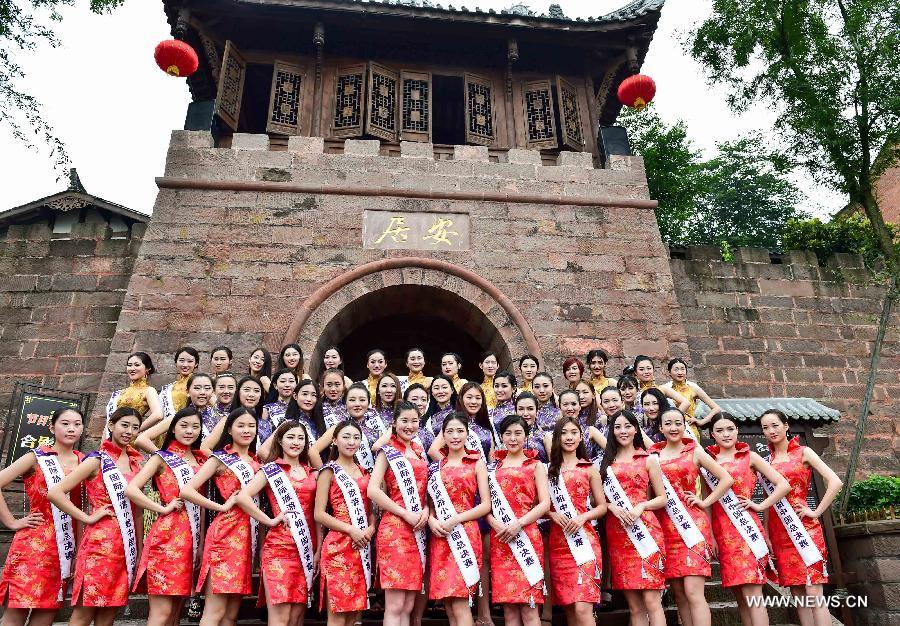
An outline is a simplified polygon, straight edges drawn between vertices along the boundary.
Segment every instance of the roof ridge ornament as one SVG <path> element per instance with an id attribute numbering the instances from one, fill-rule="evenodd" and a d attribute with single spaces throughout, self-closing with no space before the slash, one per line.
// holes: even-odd
<path id="1" fill-rule="evenodd" d="M 77 173 L 77 169 L 73 167 L 69 169 L 68 179 L 69 177 L 69 183 L 67 191 L 72 191 L 82 193 L 87 193 Z"/>

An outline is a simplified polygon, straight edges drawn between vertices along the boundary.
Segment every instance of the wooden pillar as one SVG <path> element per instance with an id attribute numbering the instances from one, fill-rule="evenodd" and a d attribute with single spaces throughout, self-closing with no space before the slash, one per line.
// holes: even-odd
<path id="1" fill-rule="evenodd" d="M 515 120 L 513 101 L 513 80 L 512 76 L 513 64 L 518 60 L 519 56 L 517 41 L 515 38 L 509 38 L 507 44 L 507 60 L 505 76 L 506 83 L 505 96 L 506 127 L 507 131 L 507 148 L 516 148 Z"/>
<path id="2" fill-rule="evenodd" d="M 322 112 L 323 92 L 322 77 L 323 51 L 325 40 L 324 26 L 321 22 L 317 22 L 314 28 L 313 42 L 315 49 L 315 75 L 313 105 L 313 113 L 312 136 L 318 137 L 323 136 L 322 129 Z"/>

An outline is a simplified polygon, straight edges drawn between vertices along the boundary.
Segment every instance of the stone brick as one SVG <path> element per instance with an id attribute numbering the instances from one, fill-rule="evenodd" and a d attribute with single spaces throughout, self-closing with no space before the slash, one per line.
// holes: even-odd
<path id="1" fill-rule="evenodd" d="M 507 161 L 511 164 L 533 165 L 542 166 L 542 161 L 540 151 L 536 150 L 516 149 L 510 149 L 507 153 Z"/>
<path id="2" fill-rule="evenodd" d="M 558 166 L 592 169 L 594 168 L 593 156 L 590 152 L 561 151 L 558 156 L 557 161 Z"/>
<path id="3" fill-rule="evenodd" d="M 324 151 L 324 138 L 318 137 L 290 136 L 288 139 L 288 151 L 292 153 L 297 153 L 304 156 L 321 155 Z"/>
<path id="4" fill-rule="evenodd" d="M 207 131 L 199 131 L 173 130 L 170 137 L 169 150 L 184 148 L 213 148 L 214 142 L 211 132 Z"/>
<path id="5" fill-rule="evenodd" d="M 237 151 L 269 151 L 269 139 L 268 135 L 263 134 L 233 133 L 232 140 L 231 149 Z"/>
<path id="6" fill-rule="evenodd" d="M 484 146 L 454 145 L 453 150 L 453 161 L 475 161 L 488 162 L 489 160 L 488 148 Z"/>
<path id="7" fill-rule="evenodd" d="M 401 158 L 405 158 L 434 160 L 434 151 L 433 144 L 429 142 L 400 141 Z"/>
<path id="8" fill-rule="evenodd" d="M 380 140 L 368 140 L 346 139 L 344 143 L 344 154 L 350 156 L 379 156 L 380 152 Z"/>

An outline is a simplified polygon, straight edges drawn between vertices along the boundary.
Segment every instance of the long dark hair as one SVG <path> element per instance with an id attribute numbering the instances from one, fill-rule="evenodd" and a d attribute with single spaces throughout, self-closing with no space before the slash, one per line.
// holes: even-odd
<path id="1" fill-rule="evenodd" d="M 250 410 L 244 407 L 239 407 L 230 412 L 226 419 L 220 439 L 212 448 L 222 450 L 226 447 L 234 443 L 233 437 L 230 432 L 236 420 L 245 415 L 250 415 L 258 427 L 258 417 Z M 256 445 L 257 439 L 255 436 L 250 443 L 249 449 L 251 453 L 256 453 Z"/>
<path id="2" fill-rule="evenodd" d="M 645 449 L 640 425 L 636 417 L 632 411 L 624 409 L 614 414 L 608 421 L 609 428 L 608 432 L 607 445 L 604 452 L 600 468 L 600 474 L 604 480 L 607 475 L 607 469 L 611 466 L 614 461 L 619 449 L 619 445 L 617 439 L 614 434 L 615 423 L 619 417 L 624 417 L 635 429 L 635 434 L 633 438 L 633 446 L 637 449 Z"/>
<path id="3" fill-rule="evenodd" d="M 463 402 L 463 396 L 470 390 L 476 389 L 481 396 L 482 400 L 481 406 L 476 414 L 472 418 L 475 423 L 492 433 L 492 428 L 487 409 L 487 404 L 484 391 L 479 383 L 473 381 L 469 381 L 463 385 L 457 399 L 456 410 L 464 415 L 469 416 Z"/>
<path id="4" fill-rule="evenodd" d="M 551 384 L 551 388 L 554 387 L 554 383 L 553 378 L 547 371 L 541 371 L 537 373 L 532 381 L 532 386 L 534 383 L 538 378 L 547 378 Z M 551 395 L 545 404 L 548 404 L 553 407 L 558 407 L 555 397 L 552 393 Z M 541 408 L 540 406 L 537 408 Z"/>
<path id="5" fill-rule="evenodd" d="M 202 419 L 196 407 L 190 405 L 178 411 L 173 417 L 160 447 L 161 450 L 166 450 L 171 443 L 176 440 L 175 433 L 175 428 L 178 422 L 186 417 L 197 416 L 200 421 L 202 428 Z M 193 450 L 197 450 L 201 447 L 202 432 L 189 447 Z"/>
<path id="6" fill-rule="evenodd" d="M 266 377 L 271 378 L 272 366 L 272 355 L 268 350 L 262 347 L 259 347 L 251 351 L 250 357 L 256 352 L 260 350 L 263 354 L 263 364 L 258 375 L 254 375 L 248 363 L 248 375 L 261 377 L 265 376 Z"/>
<path id="7" fill-rule="evenodd" d="M 561 444 L 562 429 L 569 424 L 575 425 L 579 431 L 579 442 L 575 452 L 576 457 L 581 460 L 588 460 L 586 449 L 584 443 L 582 428 L 577 417 L 562 417 L 562 415 L 555 425 L 552 434 L 551 450 L 549 462 L 548 477 L 554 482 L 558 481 L 563 460 L 563 452 Z"/>
<path id="8" fill-rule="evenodd" d="M 587 410 L 587 415 L 586 424 L 589 426 L 596 426 L 601 410 L 597 400 L 597 396 L 592 385 L 583 379 L 576 384 L 575 391 L 577 392 L 579 386 L 583 384 L 589 386 L 591 393 L 591 400 L 588 406 L 584 409 L 581 410 Z M 580 403 L 580 395 L 579 397 L 579 405 Z"/>
<path id="9" fill-rule="evenodd" d="M 277 365 L 278 369 L 289 369 L 294 373 L 298 380 L 304 378 L 304 354 L 298 343 L 289 343 L 282 348 L 279 354 Z M 299 360 L 296 368 L 291 368 L 287 367 L 284 361 L 284 355 L 287 349 L 294 348 L 299 354 Z"/>
<path id="10" fill-rule="evenodd" d="M 148 378 L 157 371 L 151 358 L 146 352 L 141 351 L 137 351 L 129 354 L 126 358 L 126 364 L 133 357 L 137 357 L 145 367 L 147 371 L 147 376 Z"/>
<path id="11" fill-rule="evenodd" d="M 298 383 L 292 396 L 287 405 L 285 412 L 285 420 L 297 420 L 302 411 L 296 399 L 298 393 L 303 387 L 312 386 L 316 394 L 316 403 L 312 410 L 312 414 L 308 415 L 311 420 L 315 419 L 315 415 L 316 409 L 320 407 L 320 393 L 317 385 L 310 379 L 305 379 Z"/>
<path id="12" fill-rule="evenodd" d="M 234 397 L 231 405 L 229 408 L 229 412 L 241 407 L 240 398 L 240 391 L 243 385 L 248 382 L 252 382 L 256 384 L 260 387 L 260 394 L 256 406 L 252 408 L 258 418 L 261 415 L 262 409 L 265 402 L 266 393 L 262 382 L 254 376 L 248 375 L 241 378 L 237 383 Z"/>
<path id="13" fill-rule="evenodd" d="M 361 438 L 366 436 L 364 432 L 363 432 L 361 427 L 356 421 L 352 419 L 345 420 L 337 424 L 333 433 L 333 440 L 336 440 L 342 431 L 347 428 L 354 428 L 359 431 Z M 328 462 L 333 462 L 339 459 L 339 452 L 337 446 L 333 443 L 329 446 Z"/>
<path id="14" fill-rule="evenodd" d="M 272 403 L 278 401 L 279 397 L 279 393 L 277 389 L 277 381 L 282 375 L 291 374 L 295 377 L 295 381 L 299 384 L 299 378 L 294 370 L 286 367 L 281 367 L 272 376 L 270 380 L 270 386 L 265 398 L 266 404 Z"/>
<path id="15" fill-rule="evenodd" d="M 112 431 L 111 426 L 127 416 L 133 416 L 137 418 L 140 425 L 142 419 L 140 414 L 135 408 L 125 406 L 127 407 L 120 407 L 113 412 L 110 416 L 107 423 L 107 428 L 109 432 L 108 439 L 112 441 Z"/>
<path id="16" fill-rule="evenodd" d="M 404 411 L 413 411 L 421 424 L 421 419 L 419 416 L 418 409 L 410 401 L 402 400 L 397 403 L 393 411 L 393 420 L 391 426 L 391 430 L 392 434 L 397 435 L 396 428 L 396 422 L 400 415 Z"/>
<path id="17" fill-rule="evenodd" d="M 269 456 L 264 462 L 272 462 L 279 458 L 283 457 L 284 452 L 283 450 L 282 439 L 285 433 L 294 428 L 300 428 L 304 433 L 305 442 L 304 447 L 299 457 L 300 462 L 309 465 L 309 451 L 310 445 L 309 434 L 298 421 L 291 419 L 283 422 L 278 426 L 271 436 L 272 440 L 271 450 Z"/>
<path id="18" fill-rule="evenodd" d="M 449 384 L 451 391 L 451 395 L 446 406 L 453 408 L 457 406 L 458 395 L 452 380 L 444 374 L 441 373 L 434 376 L 427 390 L 429 395 L 429 409 L 423 417 L 423 422 L 441 410 L 439 405 L 432 392 L 432 388 L 436 380 L 445 380 Z"/>
<path id="19" fill-rule="evenodd" d="M 645 424 L 651 428 L 654 433 L 660 433 L 660 424 L 662 414 L 670 405 L 668 400 L 661 390 L 655 387 L 651 387 L 640 393 L 640 402 L 643 409 L 643 400 L 648 395 L 653 397 L 658 401 L 659 410 L 656 418 L 652 421 L 647 415 L 646 409 L 642 411 Z"/>
<path id="20" fill-rule="evenodd" d="M 387 408 L 393 413 L 398 405 L 402 400 L 401 396 L 402 390 L 402 386 L 400 380 L 395 374 L 388 372 L 384 372 L 378 379 L 376 386 L 376 390 L 374 408 L 378 409 Z M 380 384 L 385 378 L 389 378 L 393 380 L 396 386 L 396 390 L 394 399 L 390 405 L 385 404 L 381 397 L 380 388 Z"/>

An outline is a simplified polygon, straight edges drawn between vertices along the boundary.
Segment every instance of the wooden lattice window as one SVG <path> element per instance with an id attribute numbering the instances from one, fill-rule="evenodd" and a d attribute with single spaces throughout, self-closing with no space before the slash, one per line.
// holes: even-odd
<path id="1" fill-rule="evenodd" d="M 584 149 L 585 143 L 582 128 L 580 107 L 578 102 L 577 91 L 569 82 L 558 76 L 556 78 L 559 103 L 561 133 L 563 143 L 574 150 L 580 151 Z"/>
<path id="2" fill-rule="evenodd" d="M 427 73 L 403 71 L 401 75 L 401 139 L 411 141 L 430 142 L 432 137 L 431 119 L 432 105 L 432 96 L 431 75 Z"/>
<path id="3" fill-rule="evenodd" d="M 339 68 L 335 80 L 335 96 L 334 113 L 332 123 L 332 136 L 337 137 L 354 137 L 362 135 L 363 129 L 363 104 L 365 100 L 366 80 L 365 82 L 366 68 L 364 64 Z"/>
<path id="4" fill-rule="evenodd" d="M 495 142 L 495 126 L 493 96 L 493 86 L 490 79 L 470 74 L 465 74 L 465 83 L 466 142 L 481 145 L 489 145 Z"/>
<path id="5" fill-rule="evenodd" d="M 526 147 L 530 149 L 550 149 L 558 147 L 556 132 L 552 86 L 549 80 L 527 81 L 523 86 L 526 139 Z"/>
<path id="6" fill-rule="evenodd" d="M 297 135 L 300 131 L 301 97 L 304 72 L 299 66 L 280 61 L 275 61 L 274 67 L 266 132 L 287 135 Z"/>
<path id="7" fill-rule="evenodd" d="M 224 51 L 216 98 L 216 111 L 218 115 L 233 131 L 237 131 L 238 127 L 246 73 L 246 62 L 240 52 L 232 42 L 227 40 Z"/>
<path id="8" fill-rule="evenodd" d="M 389 141 L 397 141 L 397 108 L 399 77 L 398 73 L 375 63 L 369 63 L 368 82 L 369 98 L 365 129 L 367 134 Z"/>

